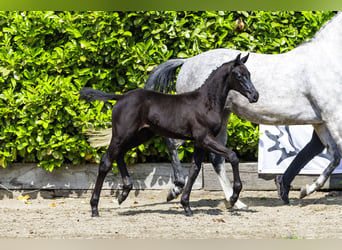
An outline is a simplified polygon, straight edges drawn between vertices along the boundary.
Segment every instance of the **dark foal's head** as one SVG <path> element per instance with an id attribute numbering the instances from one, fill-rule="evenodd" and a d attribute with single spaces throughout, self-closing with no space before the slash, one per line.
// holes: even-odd
<path id="1" fill-rule="evenodd" d="M 230 75 L 230 84 L 231 90 L 233 90 L 237 91 L 248 99 L 250 103 L 253 103 L 258 101 L 259 95 L 258 91 L 255 88 L 250 79 L 250 74 L 245 65 L 244 64 L 247 60 L 249 56 L 249 53 L 246 57 L 240 58 L 241 54 L 239 54 L 235 60 L 232 72 Z"/>

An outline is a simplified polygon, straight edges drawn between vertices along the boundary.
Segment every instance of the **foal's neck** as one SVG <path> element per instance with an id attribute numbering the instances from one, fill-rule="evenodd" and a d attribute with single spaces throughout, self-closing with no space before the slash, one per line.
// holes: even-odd
<path id="1" fill-rule="evenodd" d="M 225 106 L 227 96 L 230 89 L 229 82 L 227 78 L 229 77 L 231 71 L 231 67 L 230 63 L 225 63 L 211 73 L 205 82 L 202 86 L 198 91 L 205 97 L 206 101 L 206 105 L 209 110 L 214 110 L 222 112 Z"/>

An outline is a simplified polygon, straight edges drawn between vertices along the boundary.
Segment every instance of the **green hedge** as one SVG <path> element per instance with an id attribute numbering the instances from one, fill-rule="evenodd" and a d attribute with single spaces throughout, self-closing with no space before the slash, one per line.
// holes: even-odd
<path id="1" fill-rule="evenodd" d="M 143 87 L 150 71 L 157 65 L 171 58 L 192 56 L 214 48 L 226 47 L 263 53 L 282 53 L 288 51 L 309 38 L 319 29 L 322 24 L 333 16 L 334 12 L 196 12 L 152 11 L 150 12 L 0 12 L 0 166 L 6 167 L 10 162 L 38 162 L 41 167 L 50 171 L 64 163 L 98 162 L 105 148 L 91 149 L 84 133 L 89 128 L 101 129 L 110 126 L 111 110 L 113 103 L 94 102 L 89 104 L 78 100 L 78 91 L 86 85 L 109 92 L 120 93 Z M 228 127 L 229 139 L 228 146 L 236 150 L 243 160 L 256 160 L 258 140 L 258 126 L 233 116 Z M 126 158 L 128 162 L 148 162 L 169 161 L 167 151 L 161 137 L 156 138 L 130 151 Z M 180 149 L 180 154 L 186 161 L 190 161 L 192 149 L 190 142 Z"/>

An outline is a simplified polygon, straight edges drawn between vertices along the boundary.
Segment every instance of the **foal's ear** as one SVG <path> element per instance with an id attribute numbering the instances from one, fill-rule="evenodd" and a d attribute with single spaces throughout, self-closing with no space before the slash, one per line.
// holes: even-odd
<path id="1" fill-rule="evenodd" d="M 246 56 L 240 59 L 242 60 L 240 60 L 244 65 L 246 63 L 248 58 L 250 54 L 249 52 L 247 55 L 248 56 Z"/>
<path id="2" fill-rule="evenodd" d="M 241 63 L 241 59 L 240 56 L 241 58 L 241 53 L 239 54 L 238 55 L 235 60 L 234 62 L 234 66 L 237 66 L 243 64 Z"/>

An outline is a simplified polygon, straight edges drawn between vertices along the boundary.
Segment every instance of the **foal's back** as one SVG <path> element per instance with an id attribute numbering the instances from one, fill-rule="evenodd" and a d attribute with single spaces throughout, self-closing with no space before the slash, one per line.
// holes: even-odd
<path id="1" fill-rule="evenodd" d="M 203 109 L 205 100 L 199 91 L 194 91 L 177 95 L 163 94 L 163 93 L 142 89 L 137 89 L 126 93 L 114 106 L 112 115 L 113 127 L 120 129 L 121 124 L 125 124 L 125 128 L 131 128 L 128 130 L 140 130 L 144 128 L 149 128 L 152 132 L 166 136 L 182 139 L 193 139 L 192 128 L 192 124 L 197 120 L 198 114 L 195 110 Z M 113 131 L 115 134 L 115 129 Z"/>
<path id="2" fill-rule="evenodd" d="M 205 100 L 201 95 L 199 91 L 197 90 L 180 94 L 174 94 L 176 95 L 162 93 L 150 90 L 142 89 L 136 89 L 130 91 L 123 95 L 117 102 L 114 106 L 114 109 L 120 106 L 120 109 L 124 108 L 126 109 L 134 107 L 139 112 L 146 110 L 154 109 L 159 110 L 162 112 L 167 112 L 168 114 L 172 114 L 172 112 L 179 112 L 187 106 L 190 105 L 197 105 Z"/>

